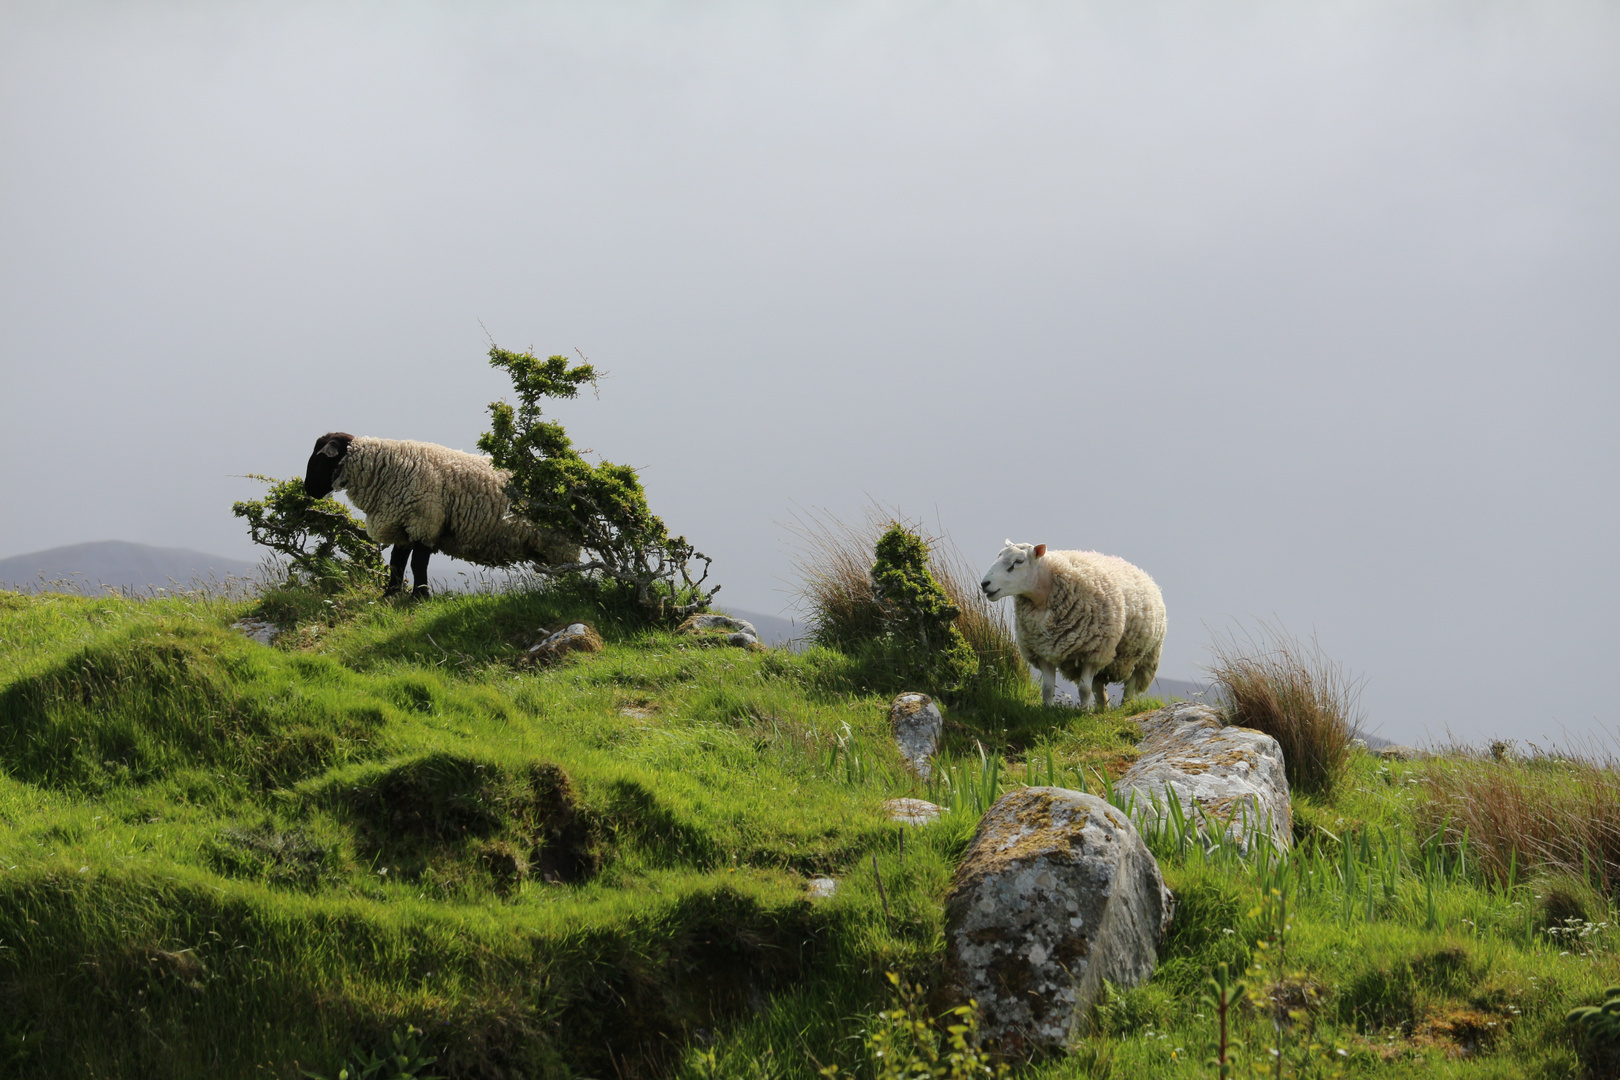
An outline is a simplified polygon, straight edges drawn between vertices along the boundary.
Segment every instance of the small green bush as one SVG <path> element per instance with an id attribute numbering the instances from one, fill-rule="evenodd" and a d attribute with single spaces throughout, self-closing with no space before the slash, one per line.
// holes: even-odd
<path id="1" fill-rule="evenodd" d="M 893 971 L 886 975 L 890 983 L 893 1007 L 878 1014 L 864 1036 L 875 1080 L 969 1080 L 973 1078 L 1006 1076 L 1011 1067 L 1005 1063 L 995 1063 L 983 1045 L 978 1023 L 978 1008 L 974 1001 L 950 1010 L 938 1019 L 928 1016 L 924 1009 L 925 992 L 922 987 L 903 983 Z M 821 1069 L 821 1075 L 836 1078 L 842 1070 L 835 1064 Z"/>
<path id="2" fill-rule="evenodd" d="M 885 635 L 900 648 L 903 667 L 931 688 L 947 692 L 961 689 L 978 674 L 979 659 L 955 624 L 960 613 L 929 569 L 929 548 L 922 538 L 897 522 L 891 524 L 875 544 L 875 559 L 870 572 L 874 595 L 882 611 Z"/>
<path id="3" fill-rule="evenodd" d="M 263 499 L 238 501 L 232 507 L 233 514 L 247 520 L 252 541 L 287 558 L 289 580 L 308 584 L 332 593 L 363 581 L 380 581 L 385 570 L 379 546 L 370 539 L 363 526 L 343 504 L 330 497 L 316 499 L 309 495 L 301 478 L 280 480 L 252 473 L 249 477 L 271 486 Z"/>
<path id="4" fill-rule="evenodd" d="M 808 613 L 813 643 L 862 657 L 872 677 L 862 685 L 890 689 L 909 678 L 907 665 L 889 654 L 889 615 L 876 592 L 872 571 L 876 545 L 897 519 L 874 504 L 859 523 L 813 514 L 797 519 L 791 527 L 801 540 L 794 564 L 800 576 L 799 602 Z M 976 656 L 977 674 L 970 680 L 974 696 L 989 694 L 997 711 L 1026 697 L 1031 685 L 1029 669 L 1018 652 L 1013 633 L 1001 611 L 988 601 L 979 587 L 978 576 L 945 536 L 925 541 L 927 572 L 944 592 L 945 602 L 959 612 L 952 624 Z"/>

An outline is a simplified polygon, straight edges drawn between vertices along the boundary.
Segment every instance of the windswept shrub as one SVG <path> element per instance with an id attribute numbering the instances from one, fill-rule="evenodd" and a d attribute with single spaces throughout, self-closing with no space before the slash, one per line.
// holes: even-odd
<path id="1" fill-rule="evenodd" d="M 492 427 L 479 438 L 478 447 L 490 455 L 495 466 L 512 472 L 508 491 L 515 511 L 546 529 L 576 540 L 589 558 L 579 564 L 536 568 L 540 574 L 589 574 L 588 580 L 610 582 L 633 591 L 636 603 L 650 618 L 678 619 L 706 608 L 719 586 L 703 589 L 711 562 L 682 536 L 671 536 L 661 519 L 651 512 L 635 469 L 607 462 L 592 465 L 579 454 L 560 423 L 542 419 L 541 399 L 574 399 L 582 385 L 595 383 L 598 374 L 590 364 L 571 365 L 565 356 L 538 357 L 491 346 L 490 364 L 509 373 L 519 402 L 515 408 L 503 400 L 489 405 Z M 702 571 L 693 577 L 696 562 L 702 562 Z"/>
<path id="2" fill-rule="evenodd" d="M 1613 763 L 1583 756 L 1536 755 L 1517 760 L 1470 756 L 1456 750 L 1430 762 L 1423 775 L 1422 796 L 1416 810 L 1419 827 L 1432 832 L 1442 830 L 1448 844 L 1467 844 L 1467 855 L 1489 879 L 1501 885 L 1525 881 L 1531 872 L 1558 872 L 1595 884 L 1611 897 L 1620 892 L 1620 772 Z M 1554 924 L 1577 912 L 1548 909 L 1546 919 Z"/>
<path id="3" fill-rule="evenodd" d="M 237 501 L 232 508 L 233 515 L 246 519 L 252 541 L 287 558 L 289 578 L 330 592 L 349 585 L 382 577 L 384 569 L 380 546 L 371 540 L 364 527 L 343 504 L 330 497 L 315 499 L 307 493 L 302 478 L 280 480 L 252 473 L 249 478 L 271 485 L 264 499 Z"/>
<path id="4" fill-rule="evenodd" d="M 1307 644 L 1276 628 L 1262 625 L 1260 640 L 1251 635 L 1217 637 L 1212 646 L 1213 659 L 1209 669 L 1225 703 L 1230 722 L 1270 734 L 1281 746 L 1291 789 L 1330 796 L 1347 767 L 1358 722 L 1359 683 L 1347 676 L 1342 667 L 1326 658 L 1314 640 Z"/>

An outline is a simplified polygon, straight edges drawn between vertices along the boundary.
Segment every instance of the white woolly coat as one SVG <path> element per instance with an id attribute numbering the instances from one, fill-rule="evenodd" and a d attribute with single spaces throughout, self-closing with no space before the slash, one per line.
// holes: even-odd
<path id="1" fill-rule="evenodd" d="M 1125 683 L 1136 692 L 1147 689 L 1156 674 L 1167 623 L 1165 606 L 1158 586 L 1148 574 L 1123 559 L 1094 552 L 1048 550 L 1040 559 L 1040 566 L 1051 574 L 1052 588 L 1043 607 L 1024 594 L 1015 598 L 1015 619 L 1018 649 L 1027 662 L 1038 667 L 1053 665 L 1072 681 L 1081 682 L 1082 668 L 1089 664 L 1105 683 Z"/>
<path id="2" fill-rule="evenodd" d="M 503 566 L 529 561 L 552 565 L 578 561 L 578 546 L 512 513 L 506 490 L 509 473 L 495 469 L 488 458 L 425 442 L 357 437 L 350 442 L 334 482 L 366 516 L 367 533 L 381 545 L 422 543 L 436 551 L 482 565 Z"/>

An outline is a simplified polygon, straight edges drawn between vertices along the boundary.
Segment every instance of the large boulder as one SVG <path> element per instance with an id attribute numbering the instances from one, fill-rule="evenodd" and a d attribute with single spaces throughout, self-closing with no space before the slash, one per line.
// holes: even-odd
<path id="1" fill-rule="evenodd" d="M 1293 845 L 1290 793 L 1282 750 L 1274 738 L 1253 729 L 1224 725 L 1215 710 L 1201 703 L 1182 702 L 1136 717 L 1141 732 L 1140 757 L 1115 786 L 1116 799 L 1134 799 L 1132 814 L 1144 829 L 1159 828 L 1172 813 L 1171 792 L 1184 815 L 1205 834 L 1213 828 L 1248 851 L 1256 835 L 1265 835 L 1280 849 Z"/>
<path id="2" fill-rule="evenodd" d="M 1154 970 L 1159 945 L 1172 917 L 1175 904 L 1155 861 L 1126 815 L 1098 797 L 1062 788 L 1034 787 L 1011 792 L 997 801 L 985 816 L 954 879 L 946 904 L 947 964 L 958 993 L 979 1003 L 984 1031 L 1006 1055 L 1022 1056 L 1060 1047 L 1084 1031 L 1103 978 L 1130 988 Z"/>
<path id="3" fill-rule="evenodd" d="M 931 775 L 930 757 L 937 753 L 943 726 L 943 718 L 937 705 L 929 695 L 919 693 L 902 693 L 894 699 L 890 708 L 890 722 L 900 753 L 914 773 L 926 781 Z"/>

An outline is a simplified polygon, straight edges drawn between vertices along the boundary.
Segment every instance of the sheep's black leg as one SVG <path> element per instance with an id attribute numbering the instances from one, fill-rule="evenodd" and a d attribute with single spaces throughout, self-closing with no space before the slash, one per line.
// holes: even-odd
<path id="1" fill-rule="evenodd" d="M 392 548 L 390 560 L 391 564 L 389 581 L 384 594 L 386 596 L 395 595 L 402 591 L 404 574 L 406 563 L 411 551 L 411 545 L 404 543 L 396 543 Z"/>
<path id="2" fill-rule="evenodd" d="M 418 543 L 411 549 L 411 563 L 414 586 L 412 594 L 414 598 L 426 598 L 429 594 L 427 568 L 432 549 L 424 544 Z"/>

